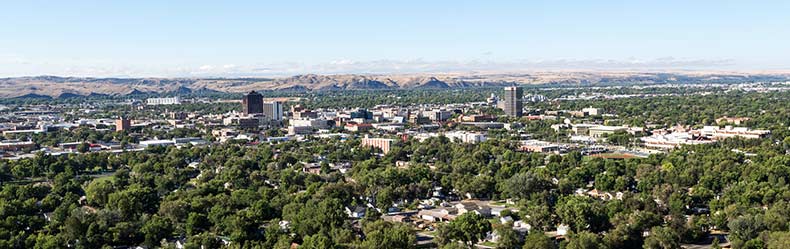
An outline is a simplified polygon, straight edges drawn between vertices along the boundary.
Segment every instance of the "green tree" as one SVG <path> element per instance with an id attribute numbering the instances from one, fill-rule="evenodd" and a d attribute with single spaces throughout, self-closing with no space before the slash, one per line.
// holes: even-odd
<path id="1" fill-rule="evenodd" d="M 57 237 L 59 236 L 53 235 L 48 235 L 41 233 L 39 233 L 36 239 L 35 245 L 34 249 L 53 249 L 60 248 L 64 245 L 60 238 Z"/>
<path id="2" fill-rule="evenodd" d="M 548 231 L 554 224 L 550 208 L 546 205 L 530 205 L 520 211 L 521 214 L 530 214 L 522 218 L 526 223 L 531 225 L 532 229 L 536 229 L 536 231 Z"/>
<path id="3" fill-rule="evenodd" d="M 680 249 L 680 237 L 673 229 L 666 227 L 662 227 L 658 226 L 651 229 L 650 236 L 645 240 L 643 248 L 648 249 Z"/>
<path id="4" fill-rule="evenodd" d="M 556 212 L 562 222 L 567 224 L 576 232 L 588 230 L 595 232 L 605 231 L 609 225 L 608 218 L 606 214 L 605 207 L 597 200 L 583 196 L 569 196 L 561 199 L 557 205 Z"/>
<path id="5" fill-rule="evenodd" d="M 188 217 L 186 221 L 186 231 L 187 235 L 195 235 L 205 230 L 210 224 L 206 216 L 206 215 L 198 213 L 192 212 L 194 213 L 189 213 Z"/>
<path id="6" fill-rule="evenodd" d="M 154 191 L 148 187 L 143 187 L 140 185 L 130 185 L 127 189 L 113 193 L 108 196 L 108 202 L 107 207 L 111 209 L 120 211 L 123 216 L 128 219 L 133 217 L 142 213 L 150 213 L 156 210 L 159 199 Z"/>
<path id="7" fill-rule="evenodd" d="M 786 137 L 785 137 L 783 141 L 784 148 L 786 151 L 786 153 L 790 153 L 790 136 Z"/>
<path id="8" fill-rule="evenodd" d="M 81 153 L 85 153 L 89 151 L 90 149 L 90 144 L 86 143 L 82 142 L 84 143 L 81 143 L 76 147 L 77 151 Z"/>
<path id="9" fill-rule="evenodd" d="M 721 249 L 720 244 L 720 242 L 719 237 L 714 237 L 711 244 L 712 244 L 711 248 L 714 249 Z"/>
<path id="10" fill-rule="evenodd" d="M 184 248 L 190 249 L 213 248 L 221 248 L 222 242 L 215 235 L 208 233 L 202 233 L 194 236 L 188 237 Z"/>
<path id="11" fill-rule="evenodd" d="M 614 217 L 612 223 L 616 226 L 604 235 L 604 242 L 611 248 L 637 248 L 642 246 L 643 242 L 643 231 L 646 231 L 655 226 L 661 225 L 663 221 L 660 216 L 650 212 L 642 211 L 635 211 L 629 214 L 621 213 Z"/>
<path id="12" fill-rule="evenodd" d="M 510 197 L 524 199 L 528 199 L 532 193 L 539 192 L 543 190 L 547 187 L 549 183 L 545 180 L 538 176 L 530 172 L 525 173 L 519 173 L 506 180 L 503 184 L 502 192 L 506 197 Z"/>
<path id="13" fill-rule="evenodd" d="M 449 244 L 453 244 L 453 239 L 457 236 L 456 234 L 457 232 L 454 227 L 450 225 L 447 223 L 442 223 L 437 226 L 436 233 L 434 237 L 434 242 L 438 244 L 440 246 L 448 245 Z"/>
<path id="14" fill-rule="evenodd" d="M 766 242 L 766 245 L 768 249 L 779 249 L 790 248 L 790 232 L 783 231 L 785 232 L 771 232 L 768 236 L 768 238 Z"/>
<path id="15" fill-rule="evenodd" d="M 525 236 L 523 249 L 551 249 L 558 248 L 556 244 L 550 237 L 546 236 L 543 232 L 539 231 L 530 232 L 526 237 Z"/>
<path id="16" fill-rule="evenodd" d="M 91 181 L 85 189 L 87 199 L 88 203 L 97 207 L 102 207 L 106 204 L 108 200 L 108 196 L 115 191 L 111 178 L 99 178 Z"/>
<path id="17" fill-rule="evenodd" d="M 146 221 L 141 230 L 145 237 L 145 244 L 153 247 L 160 244 L 160 239 L 166 238 L 170 236 L 173 230 L 171 223 L 168 220 L 157 215 L 152 216 Z"/>
<path id="18" fill-rule="evenodd" d="M 440 247 L 442 249 L 471 249 L 471 247 L 467 245 L 461 243 L 451 242 L 453 243 L 446 244 Z"/>
<path id="19" fill-rule="evenodd" d="M 757 238 L 760 232 L 765 229 L 765 224 L 763 223 L 763 219 L 761 215 L 744 215 L 734 219 L 727 224 L 730 229 L 730 235 L 729 237 L 733 245 L 733 247 L 738 248 L 744 247 L 750 240 Z M 752 242 L 753 245 L 756 242 Z"/>
<path id="20" fill-rule="evenodd" d="M 497 226 L 495 231 L 499 237 L 496 243 L 496 248 L 504 249 L 508 249 L 519 248 L 522 246 L 520 239 L 516 231 L 512 229 L 512 223 L 508 223 Z"/>
<path id="21" fill-rule="evenodd" d="M 305 237 L 303 243 L 299 248 L 310 249 L 329 249 L 334 248 L 334 245 L 331 239 L 322 234 L 316 234 L 314 235 Z"/>
<path id="22" fill-rule="evenodd" d="M 606 249 L 606 245 L 602 241 L 600 237 L 596 234 L 584 231 L 570 236 L 569 241 L 565 249 Z"/>
<path id="23" fill-rule="evenodd" d="M 457 217 L 451 222 L 439 227 L 436 238 L 437 244 L 444 245 L 449 244 L 454 241 L 459 241 L 469 246 L 476 244 L 479 241 L 485 238 L 486 234 L 491 231 L 491 223 L 482 216 L 472 212 L 467 212 Z"/>
<path id="24" fill-rule="evenodd" d="M 451 223 L 459 232 L 460 237 L 459 240 L 464 242 L 467 244 L 472 245 L 485 238 L 486 234 L 491 231 L 491 225 L 488 220 L 484 217 L 475 213 L 471 212 L 467 212 L 459 216 L 454 220 Z"/>
<path id="25" fill-rule="evenodd" d="M 394 223 L 381 220 L 370 222 L 364 226 L 365 241 L 363 243 L 363 248 L 377 248 L 386 249 L 411 248 L 416 245 L 416 234 L 414 230 L 408 226 L 400 223 Z"/>

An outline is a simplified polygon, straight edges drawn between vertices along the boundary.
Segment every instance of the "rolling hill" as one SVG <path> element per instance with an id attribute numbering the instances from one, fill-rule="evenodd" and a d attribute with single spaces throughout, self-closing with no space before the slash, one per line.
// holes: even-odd
<path id="1" fill-rule="evenodd" d="M 646 84 L 679 83 L 707 83 L 769 81 L 785 81 L 790 79 L 789 74 L 765 74 L 685 72 L 681 73 L 607 72 L 538 72 L 515 74 L 450 74 L 428 75 L 417 74 L 411 75 L 362 75 L 358 74 L 326 75 L 308 74 L 282 78 L 97 78 L 46 76 L 0 78 L 0 97 L 5 98 L 21 97 L 52 98 L 71 98 L 84 96 L 128 95 L 154 93 L 168 93 L 183 94 L 216 92 L 239 93 L 254 90 L 306 91 L 345 90 L 371 89 L 454 88 L 491 86 L 497 87 L 515 84 L 541 84 L 545 83 L 568 84 L 592 84 L 623 83 Z"/>

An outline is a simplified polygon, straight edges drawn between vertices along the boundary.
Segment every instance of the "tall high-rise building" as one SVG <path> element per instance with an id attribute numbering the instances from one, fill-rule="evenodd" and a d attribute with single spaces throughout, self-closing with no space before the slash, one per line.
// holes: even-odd
<path id="1" fill-rule="evenodd" d="M 363 108 L 359 108 L 356 110 L 351 112 L 350 114 L 350 118 L 355 119 L 355 118 L 368 119 L 372 119 L 373 117 L 373 113 Z"/>
<path id="2" fill-rule="evenodd" d="M 117 120 L 116 121 L 116 129 L 114 130 L 118 131 L 129 130 L 131 127 L 131 120 L 127 119 L 123 117 L 121 117 Z"/>
<path id="3" fill-rule="evenodd" d="M 516 86 L 512 86 L 510 87 L 505 87 L 504 100 L 504 111 L 506 115 L 517 117 L 522 117 L 523 101 L 522 99 L 523 95 L 523 88 Z"/>
<path id="4" fill-rule="evenodd" d="M 272 101 L 274 102 L 267 102 L 263 103 L 263 113 L 264 115 L 272 120 L 274 120 L 278 121 L 282 120 L 283 114 L 283 109 L 282 102 L 276 101 Z"/>
<path id="5" fill-rule="evenodd" d="M 245 115 L 254 114 L 259 114 L 263 113 L 263 97 L 261 94 L 254 91 L 252 91 L 245 95 L 242 100 L 243 112 Z"/>

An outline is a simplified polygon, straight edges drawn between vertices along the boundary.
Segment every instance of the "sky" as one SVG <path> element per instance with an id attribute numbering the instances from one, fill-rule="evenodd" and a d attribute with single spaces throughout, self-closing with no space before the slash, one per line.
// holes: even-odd
<path id="1" fill-rule="evenodd" d="M 790 64 L 790 1 L 667 0 L 657 1 L 527 1 L 411 1 L 407 0 L 395 1 L 162 1 L 158 0 L 116 1 L 32 1 L 0 1 L 0 77 L 45 75 L 103 77 L 202 77 L 268 76 L 318 73 L 510 72 L 552 70 L 789 70 Z"/>

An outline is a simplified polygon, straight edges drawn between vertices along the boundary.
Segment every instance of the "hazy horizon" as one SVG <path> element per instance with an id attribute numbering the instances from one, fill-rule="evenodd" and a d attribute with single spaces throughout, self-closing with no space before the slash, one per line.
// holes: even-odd
<path id="1" fill-rule="evenodd" d="M 310 73 L 323 74 L 385 74 L 483 72 L 514 72 L 552 70 L 647 71 L 673 70 L 720 71 L 789 70 L 790 18 L 786 17 L 790 3 L 781 1 L 766 1 L 759 4 L 734 1 L 591 2 L 514 1 L 496 2 L 451 1 L 376 3 L 361 1 L 335 2 L 248 2 L 220 3 L 189 1 L 162 2 L 158 1 L 114 2 L 92 1 L 64 2 L 7 2 L 0 5 L 6 11 L 0 20 L 0 73 L 0 77 L 48 75 L 87 77 L 276 77 Z"/>

